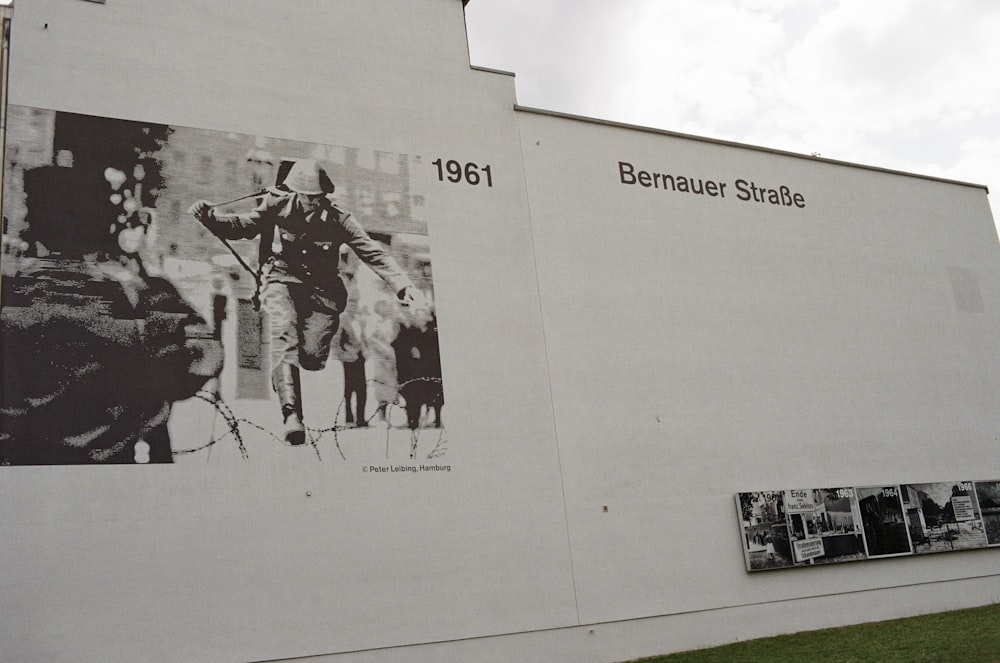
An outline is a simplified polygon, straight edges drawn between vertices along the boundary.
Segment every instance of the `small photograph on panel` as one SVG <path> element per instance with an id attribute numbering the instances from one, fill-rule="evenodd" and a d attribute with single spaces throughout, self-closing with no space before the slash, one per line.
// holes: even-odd
<path id="1" fill-rule="evenodd" d="M 747 571 L 753 571 L 793 567 L 793 556 L 782 491 L 757 491 L 737 494 L 737 500 L 742 526 L 744 555 Z"/>
<path id="2" fill-rule="evenodd" d="M 414 190 L 409 173 L 416 157 L 369 148 L 337 146 L 13 106 L 8 111 L 3 210 L 2 292 L 0 296 L 0 463 L 10 465 L 201 462 L 252 461 L 292 452 L 318 460 L 405 461 L 406 471 L 437 467 L 447 448 L 442 416 L 444 400 L 424 191 Z"/>
<path id="3" fill-rule="evenodd" d="M 899 486 L 886 486 L 864 487 L 855 489 L 863 530 L 865 547 L 869 558 L 911 554 L 912 552 Z"/>
<path id="4" fill-rule="evenodd" d="M 988 543 L 983 520 L 971 481 L 909 484 L 900 487 L 914 554 L 920 554 L 987 547 Z"/>
<path id="5" fill-rule="evenodd" d="M 813 490 L 809 489 L 792 489 L 782 491 L 783 502 L 789 525 L 790 544 L 794 563 L 801 563 L 810 564 L 817 558 L 822 557 L 825 553 L 823 542 L 818 533 L 815 497 Z"/>
<path id="6" fill-rule="evenodd" d="M 861 518 L 853 487 L 842 487 L 791 491 L 785 494 L 798 495 L 795 508 L 786 499 L 786 507 L 789 517 L 793 553 L 796 561 L 818 564 L 864 560 L 865 556 L 861 531 Z"/>
<path id="7" fill-rule="evenodd" d="M 1000 545 L 1000 481 L 975 481 L 974 486 L 976 499 L 983 521 L 985 533 L 988 545 L 993 546 Z"/>

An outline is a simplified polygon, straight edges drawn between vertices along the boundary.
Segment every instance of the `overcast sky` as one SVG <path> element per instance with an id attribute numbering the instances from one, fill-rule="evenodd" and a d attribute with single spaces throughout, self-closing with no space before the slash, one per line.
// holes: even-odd
<path id="1" fill-rule="evenodd" d="M 471 64 L 514 72 L 519 105 L 739 142 L 987 185 L 995 218 L 1000 218 L 1000 4 L 994 0 L 485 0 L 470 0 L 466 12 Z"/>

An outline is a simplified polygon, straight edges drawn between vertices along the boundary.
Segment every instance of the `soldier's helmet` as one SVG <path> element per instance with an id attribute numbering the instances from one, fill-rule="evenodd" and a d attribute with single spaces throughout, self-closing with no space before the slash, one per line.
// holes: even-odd
<path id="1" fill-rule="evenodd" d="M 294 192 L 307 195 L 314 195 L 329 194 L 334 192 L 334 185 L 324 167 L 314 159 L 300 159 L 293 163 L 282 183 L 288 189 Z"/>

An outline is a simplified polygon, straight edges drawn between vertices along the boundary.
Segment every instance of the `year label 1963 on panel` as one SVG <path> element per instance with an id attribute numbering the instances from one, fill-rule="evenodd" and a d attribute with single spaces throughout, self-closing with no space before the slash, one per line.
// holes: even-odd
<path id="1" fill-rule="evenodd" d="M 454 183 L 464 182 L 475 187 L 482 184 L 488 187 L 493 187 L 491 167 L 487 164 L 481 166 L 473 162 L 462 163 L 455 160 L 444 160 L 439 158 L 431 163 L 436 167 L 439 181 L 448 181 Z"/>

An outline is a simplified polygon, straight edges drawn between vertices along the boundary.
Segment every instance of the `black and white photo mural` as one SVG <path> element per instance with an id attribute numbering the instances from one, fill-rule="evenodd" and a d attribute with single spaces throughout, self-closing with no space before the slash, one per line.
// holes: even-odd
<path id="1" fill-rule="evenodd" d="M 317 460 L 350 459 L 381 467 L 400 461 L 408 471 L 440 470 L 447 447 L 430 244 L 423 207 L 426 194 L 410 182 L 414 157 L 359 147 L 334 146 L 13 106 L 8 111 L 4 196 L 0 356 L 3 385 L 0 407 L 0 464 L 177 463 L 188 457 L 255 459 L 278 453 L 312 454 Z"/>

